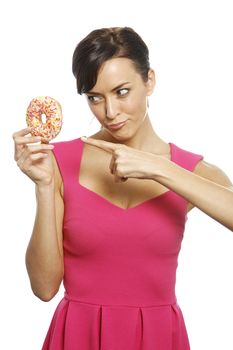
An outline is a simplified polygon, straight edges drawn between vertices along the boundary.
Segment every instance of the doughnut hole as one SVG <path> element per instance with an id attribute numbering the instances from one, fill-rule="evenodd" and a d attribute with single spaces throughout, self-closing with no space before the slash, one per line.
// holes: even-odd
<path id="1" fill-rule="evenodd" d="M 45 114 L 43 112 L 41 115 L 41 120 L 44 125 L 46 123 L 46 119 L 47 119 Z"/>

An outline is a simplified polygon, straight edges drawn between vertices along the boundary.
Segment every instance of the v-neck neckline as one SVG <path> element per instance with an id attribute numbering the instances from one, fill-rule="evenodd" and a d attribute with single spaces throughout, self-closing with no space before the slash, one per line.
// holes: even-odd
<path id="1" fill-rule="evenodd" d="M 110 206 L 124 212 L 131 211 L 138 208 L 150 203 L 156 200 L 162 199 L 164 197 L 168 195 L 173 191 L 169 190 L 168 190 L 158 195 L 148 199 L 135 205 L 136 206 L 125 208 L 121 207 L 110 201 L 106 198 L 102 196 L 88 188 L 84 186 L 80 183 L 80 174 L 81 164 L 83 157 L 85 142 L 80 139 L 81 145 L 81 148 L 79 156 L 79 160 L 78 175 L 77 174 L 76 180 L 80 188 L 81 188 L 85 191 L 94 196 L 98 199 L 101 200 Z M 173 143 L 169 142 L 168 142 L 170 149 L 170 161 L 174 161 L 174 152 Z"/>

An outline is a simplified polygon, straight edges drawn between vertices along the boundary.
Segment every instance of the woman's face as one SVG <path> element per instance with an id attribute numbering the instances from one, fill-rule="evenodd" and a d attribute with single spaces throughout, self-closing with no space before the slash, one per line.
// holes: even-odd
<path id="1" fill-rule="evenodd" d="M 86 94 L 88 101 L 89 107 L 104 129 L 108 131 L 114 138 L 128 137 L 132 137 L 136 132 L 143 122 L 147 115 L 147 97 L 152 93 L 155 83 L 154 71 L 150 70 L 148 74 L 148 81 L 144 82 L 140 74 L 136 71 L 132 61 L 126 58 L 114 58 L 105 62 L 100 68 L 95 86 L 89 91 Z M 110 128 L 108 124 L 117 124 L 115 123 L 126 122 L 121 128 L 115 129 Z"/>

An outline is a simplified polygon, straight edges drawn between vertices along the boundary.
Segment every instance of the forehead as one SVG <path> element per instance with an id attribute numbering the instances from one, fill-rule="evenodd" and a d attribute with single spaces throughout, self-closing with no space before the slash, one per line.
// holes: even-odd
<path id="1" fill-rule="evenodd" d="M 101 89 L 102 87 L 111 88 L 115 86 L 119 85 L 119 83 L 128 82 L 134 82 L 141 78 L 140 74 L 136 70 L 134 64 L 131 59 L 125 58 L 114 58 L 108 60 L 104 62 L 99 71 L 97 76 L 97 80 L 93 90 Z"/>

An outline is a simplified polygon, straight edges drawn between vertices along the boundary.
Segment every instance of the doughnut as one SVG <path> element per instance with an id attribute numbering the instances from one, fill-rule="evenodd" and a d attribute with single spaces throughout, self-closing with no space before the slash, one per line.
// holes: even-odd
<path id="1" fill-rule="evenodd" d="M 48 142 L 57 136 L 61 129 L 62 125 L 62 111 L 60 103 L 53 98 L 48 96 L 39 96 L 32 99 L 27 109 L 26 116 L 26 120 L 27 126 L 31 128 L 31 134 L 34 136 L 41 136 L 45 142 Z M 45 123 L 42 119 L 42 115 L 45 115 L 46 120 Z"/>

